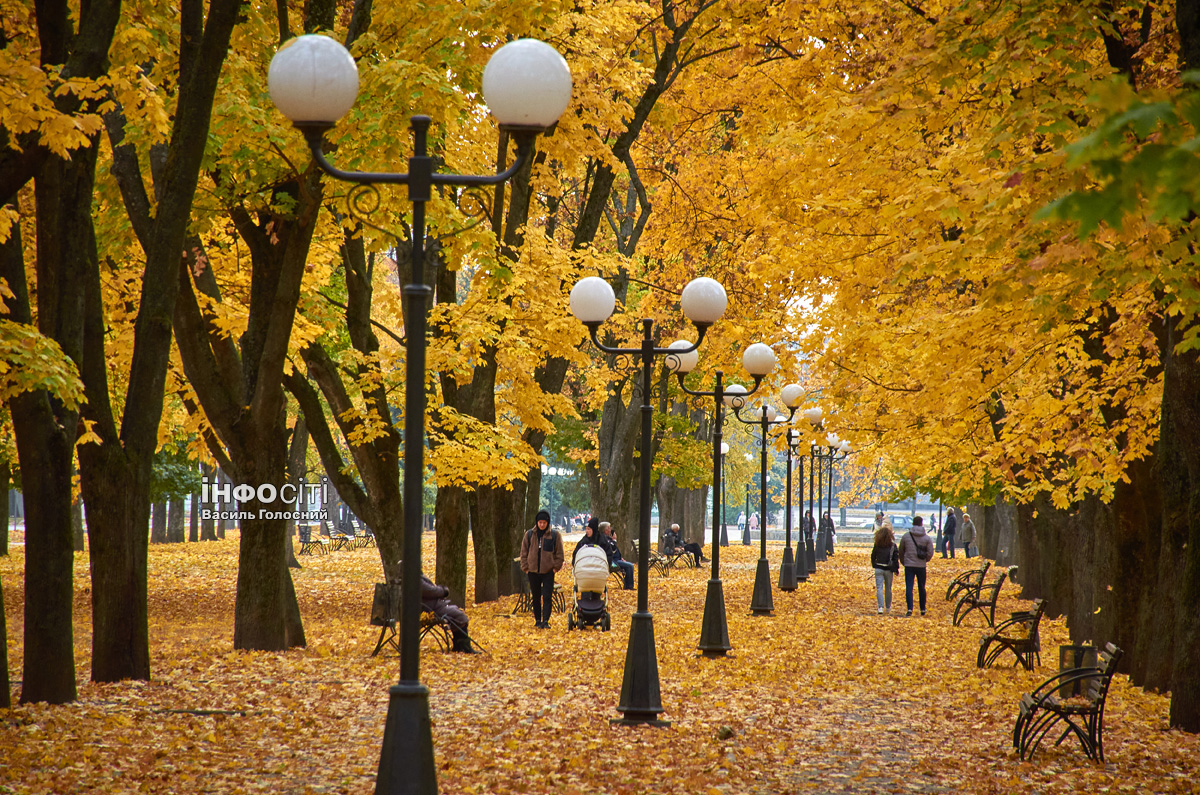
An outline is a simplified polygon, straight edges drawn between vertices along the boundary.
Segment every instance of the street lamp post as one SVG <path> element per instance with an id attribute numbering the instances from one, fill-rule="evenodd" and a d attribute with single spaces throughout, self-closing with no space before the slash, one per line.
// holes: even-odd
<path id="1" fill-rule="evenodd" d="M 788 426 L 785 436 L 785 443 L 787 454 L 786 476 L 785 521 L 785 548 L 781 564 L 778 586 L 781 591 L 790 592 L 795 590 L 799 581 L 807 581 L 807 566 L 803 567 L 803 576 L 798 576 L 793 557 L 791 542 L 792 518 L 792 438 L 793 430 Z M 796 384 L 789 384 L 781 390 L 780 396 L 785 406 L 789 408 L 789 424 L 804 394 L 802 388 Z"/>
<path id="2" fill-rule="evenodd" d="M 698 358 L 696 352 L 679 354 L 675 368 L 680 388 L 692 396 L 714 398 L 714 503 L 718 492 L 717 482 L 721 477 L 722 451 L 729 448 L 722 442 L 724 407 L 729 406 L 736 410 L 744 405 L 746 397 L 757 390 L 764 376 L 773 369 L 776 357 L 769 347 L 759 342 L 747 347 L 743 355 L 743 365 L 754 381 L 754 389 L 748 391 L 739 385 L 723 386 L 723 372 L 719 370 L 715 372 L 715 388 L 711 391 L 691 390 L 685 384 L 685 375 L 695 368 Z M 720 545 L 715 531 L 712 546 L 712 569 L 707 588 L 701 635 L 698 647 L 707 656 L 723 656 L 730 648 L 723 588 L 720 578 Z M 720 506 L 714 504 L 713 522 L 714 529 L 721 515 Z M 677 341 L 670 347 L 680 349 L 691 345 L 685 341 Z"/>
<path id="3" fill-rule="evenodd" d="M 849 454 L 851 444 L 845 440 L 840 440 L 835 436 L 831 434 L 829 438 L 829 474 L 827 507 L 830 518 L 830 524 L 826 531 L 826 549 L 827 555 L 832 556 L 834 553 L 832 508 L 834 480 L 834 464 L 838 461 L 844 460 Z"/>
<path id="4" fill-rule="evenodd" d="M 816 564 L 818 560 L 816 540 L 814 536 L 814 527 L 818 524 L 819 514 L 819 502 L 814 508 L 814 486 L 818 476 L 820 463 L 817 453 L 817 447 L 812 445 L 809 452 L 809 481 L 808 518 L 804 531 L 807 568 L 810 574 L 814 574 L 817 569 Z M 815 432 L 822 428 L 822 416 L 823 412 L 820 406 L 814 406 L 802 411 L 803 416 Z M 819 560 L 826 560 L 822 554 Z"/>
<path id="5" fill-rule="evenodd" d="M 750 513 L 750 482 L 745 483 L 745 508 L 743 513 L 745 518 L 743 528 L 742 545 L 747 546 L 751 545 L 749 523 Z M 753 456 L 746 454 L 747 460 L 751 460 Z"/>
<path id="6" fill-rule="evenodd" d="M 648 571 L 649 567 L 652 415 L 651 390 L 655 356 L 679 357 L 694 352 L 702 342 L 707 328 L 719 319 L 725 310 L 727 299 L 724 288 L 715 280 L 705 277 L 695 279 L 685 286 L 680 298 L 681 310 L 697 328 L 697 341 L 686 348 L 658 348 L 654 343 L 652 319 L 642 319 L 642 344 L 636 348 L 607 347 L 598 338 L 599 328 L 611 315 L 615 306 L 615 296 L 610 285 L 599 277 L 586 277 L 575 285 L 570 294 L 571 311 L 587 328 L 593 344 L 604 353 L 640 358 L 642 373 L 641 393 L 640 502 L 638 564 L 638 607 L 632 617 L 619 708 L 624 717 L 613 722 L 628 725 L 645 724 L 664 726 L 669 723 L 658 719 L 662 709 L 652 617 L 648 609 Z"/>
<path id="7" fill-rule="evenodd" d="M 725 457 L 729 450 L 729 444 L 722 442 L 721 447 L 721 484 L 720 488 L 721 510 L 721 525 L 719 539 L 720 546 L 727 547 L 729 544 L 727 530 L 727 513 L 725 497 L 725 480 L 724 471 Z M 714 488 L 714 500 L 716 497 L 716 491 Z"/>
<path id="8" fill-rule="evenodd" d="M 752 615 L 770 615 L 773 611 L 773 599 L 770 580 L 769 565 L 766 554 L 766 514 L 767 444 L 769 428 L 773 425 L 783 425 L 791 421 L 796 409 L 794 405 L 789 407 L 789 415 L 787 420 L 777 420 L 775 409 L 767 404 L 761 404 L 756 412 L 758 418 L 742 419 L 738 407 L 734 407 L 734 416 L 746 425 L 759 425 L 761 438 L 760 477 L 760 556 L 757 566 L 751 604 Z"/>
<path id="9" fill-rule="evenodd" d="M 536 136 L 554 125 L 570 100 L 571 76 L 565 60 L 551 46 L 532 39 L 515 40 L 497 50 L 485 68 L 482 83 L 484 98 L 502 130 L 509 132 L 517 143 L 517 158 L 511 167 L 499 174 L 474 176 L 435 173 L 436 158 L 427 154 L 427 132 L 432 120 L 420 114 L 410 119 L 415 145 L 406 173 L 346 172 L 331 165 L 323 151 L 325 133 L 354 105 L 358 87 L 357 67 L 350 53 L 339 43 L 325 36 L 305 35 L 290 40 L 276 53 L 269 67 L 268 82 L 272 100 L 304 135 L 316 164 L 335 179 L 363 185 L 405 184 L 412 207 L 411 244 L 412 282 L 403 289 L 407 304 L 406 383 L 404 444 L 404 547 L 400 641 L 400 680 L 389 691 L 389 701 L 375 793 L 437 793 L 437 788 L 427 688 L 419 682 L 419 640 L 422 504 L 426 358 L 426 305 L 432 288 L 424 282 L 425 208 L 435 185 L 495 185 L 509 180 L 530 158 Z"/>

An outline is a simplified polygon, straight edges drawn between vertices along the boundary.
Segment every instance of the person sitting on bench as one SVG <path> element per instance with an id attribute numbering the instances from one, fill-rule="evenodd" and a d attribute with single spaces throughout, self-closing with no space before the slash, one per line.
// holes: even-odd
<path id="1" fill-rule="evenodd" d="M 665 533 L 663 543 L 669 555 L 676 549 L 682 549 L 685 553 L 693 555 L 695 560 L 694 566 L 699 567 L 700 563 L 705 560 L 702 553 L 701 547 L 695 542 L 684 542 L 680 533 L 680 529 L 678 524 L 672 524 L 670 529 Z"/>
<path id="2" fill-rule="evenodd" d="M 611 525 L 607 522 L 600 522 L 599 527 L 601 535 L 601 542 L 609 552 L 610 560 L 610 567 L 621 571 L 623 576 L 625 590 L 633 590 L 635 585 L 634 572 L 634 566 L 631 562 L 624 560 Z"/>
<path id="3" fill-rule="evenodd" d="M 423 609 L 448 622 L 451 627 L 453 639 L 452 651 L 466 653 L 479 653 L 472 646 L 468 631 L 468 617 L 465 611 L 450 601 L 448 588 L 434 583 L 428 576 L 421 575 L 421 599 Z"/>

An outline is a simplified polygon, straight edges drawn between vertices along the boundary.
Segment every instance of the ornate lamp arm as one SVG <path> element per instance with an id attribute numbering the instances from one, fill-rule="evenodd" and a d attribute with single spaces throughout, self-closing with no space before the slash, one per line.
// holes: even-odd
<path id="1" fill-rule="evenodd" d="M 662 348 L 647 344 L 651 339 L 651 332 L 653 321 L 649 319 L 642 319 L 644 334 L 642 347 L 632 348 L 609 347 L 599 341 L 598 332 L 602 322 L 586 322 L 590 337 L 594 345 L 603 352 L 615 355 L 674 355 L 690 353 L 698 349 L 703 340 L 709 324 L 694 323 L 697 330 L 697 341 L 689 348 Z"/>

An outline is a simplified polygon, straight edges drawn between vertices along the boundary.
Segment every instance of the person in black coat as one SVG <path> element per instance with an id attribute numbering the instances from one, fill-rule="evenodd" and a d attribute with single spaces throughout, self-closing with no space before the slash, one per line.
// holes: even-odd
<path id="1" fill-rule="evenodd" d="M 634 566 L 631 562 L 624 560 L 610 523 L 602 521 L 599 525 L 600 538 L 609 553 L 610 568 L 622 570 L 625 590 L 633 590 L 635 586 L 634 573 Z"/>
<path id="2" fill-rule="evenodd" d="M 573 553 L 572 562 L 572 566 L 574 566 L 580 550 L 588 546 L 596 546 L 605 552 L 610 568 L 612 563 L 612 554 L 604 542 L 603 535 L 599 530 L 600 524 L 599 519 L 593 516 L 585 527 L 584 536 L 577 542 Z"/>
<path id="3" fill-rule="evenodd" d="M 949 512 L 942 531 L 943 545 L 941 557 L 945 558 L 949 557 L 954 559 L 954 543 L 957 526 L 957 521 L 955 513 L 952 508 Z"/>

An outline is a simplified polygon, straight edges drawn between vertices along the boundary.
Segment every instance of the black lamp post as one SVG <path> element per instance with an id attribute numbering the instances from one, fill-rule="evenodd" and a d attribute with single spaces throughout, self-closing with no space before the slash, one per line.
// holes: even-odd
<path id="1" fill-rule="evenodd" d="M 427 688 L 419 682 L 419 637 L 426 348 L 426 304 L 432 288 L 424 283 L 425 209 L 435 185 L 479 186 L 501 184 L 513 176 L 530 158 L 535 137 L 554 125 L 570 100 L 571 80 L 566 61 L 548 45 L 531 39 L 515 40 L 496 51 L 484 71 L 482 86 L 485 99 L 502 130 L 509 132 L 517 143 L 517 159 L 510 168 L 496 175 L 468 176 L 435 173 L 436 159 L 427 154 L 427 132 L 432 119 L 419 115 L 410 118 L 415 148 L 406 173 L 345 172 L 330 164 L 323 153 L 324 135 L 353 105 L 358 88 L 357 66 L 344 46 L 325 36 L 307 35 L 289 40 L 272 59 L 267 80 L 273 102 L 303 134 L 319 167 L 335 179 L 363 185 L 406 184 L 412 208 L 411 243 L 412 283 L 404 287 L 407 309 L 407 347 L 404 446 L 404 548 L 400 642 L 400 680 L 391 689 L 375 793 L 437 793 L 437 788 Z"/>
<path id="2" fill-rule="evenodd" d="M 786 493 L 786 515 L 785 554 L 780 569 L 779 587 L 781 591 L 794 591 L 799 582 L 806 582 L 808 575 L 803 533 L 797 538 L 797 553 L 799 557 L 799 564 L 793 561 L 791 546 L 792 512 L 792 459 L 799 443 L 798 432 L 789 427 L 786 432 L 787 468 Z M 800 476 L 799 481 L 802 487 L 804 480 L 803 456 L 800 456 Z"/>
<path id="3" fill-rule="evenodd" d="M 756 391 L 765 375 L 775 366 L 775 355 L 768 346 L 758 343 L 747 347 L 743 355 L 743 365 L 754 380 L 754 389 L 748 391 L 739 385 L 723 386 L 723 372 L 719 370 L 715 372 L 715 388 L 711 391 L 690 390 L 684 383 L 686 374 L 695 368 L 698 356 L 694 353 L 680 355 L 675 368 L 680 388 L 686 393 L 694 396 L 714 398 L 714 430 L 713 434 L 714 452 L 714 504 L 717 491 L 716 481 L 721 477 L 722 448 L 727 449 L 722 441 L 724 409 L 726 405 L 736 409 L 744 405 L 746 396 Z M 719 573 L 720 547 L 715 531 L 712 546 L 712 567 L 707 589 L 700 641 L 698 647 L 707 656 L 723 656 L 730 648 L 723 588 Z M 713 522 L 715 527 L 720 515 L 720 505 L 714 505 Z M 671 347 L 686 346 L 688 342 L 675 342 Z"/>
<path id="4" fill-rule="evenodd" d="M 637 611 L 632 615 L 619 708 L 624 717 L 613 722 L 627 725 L 644 724 L 664 726 L 669 722 L 659 720 L 662 709 L 652 617 L 648 610 L 648 581 L 651 505 L 652 376 L 656 356 L 680 357 L 696 350 L 702 341 L 707 328 L 723 315 L 727 300 L 724 288 L 716 281 L 705 277 L 697 278 L 685 286 L 680 298 L 681 309 L 697 328 L 697 341 L 686 348 L 660 348 L 655 346 L 652 319 L 642 319 L 643 334 L 640 348 L 621 348 L 605 346 L 598 338 L 599 327 L 611 315 L 615 305 L 615 296 L 610 285 L 599 277 L 586 277 L 575 285 L 570 296 L 571 312 L 587 327 L 593 344 L 606 353 L 639 358 L 642 371 L 641 395 L 640 502 L 638 564 L 639 570 Z"/>
<path id="5" fill-rule="evenodd" d="M 766 515 L 767 445 L 769 428 L 774 425 L 783 425 L 790 422 L 796 410 L 795 406 L 790 407 L 787 420 L 776 419 L 776 412 L 772 406 L 764 404 L 758 407 L 755 413 L 758 416 L 747 420 L 741 417 L 738 407 L 734 406 L 734 415 L 739 421 L 749 425 L 758 425 L 760 429 L 761 453 L 760 464 L 760 556 L 757 567 L 751 603 L 751 611 L 753 615 L 770 615 L 773 611 L 773 598 L 770 581 L 769 564 L 766 554 Z"/>
<path id="6" fill-rule="evenodd" d="M 829 440 L 830 444 L 828 456 L 829 466 L 828 491 L 827 511 L 830 517 L 830 523 L 826 530 L 826 553 L 831 557 L 834 553 L 832 508 L 834 480 L 834 464 L 838 461 L 844 460 L 849 454 L 850 446 L 849 442 L 844 440 L 838 440 L 836 436 L 831 434 Z"/>
<path id="7" fill-rule="evenodd" d="M 743 528 L 742 545 L 748 546 L 751 544 L 749 523 L 750 515 L 750 482 L 745 483 L 745 507 L 744 511 L 745 521 Z M 747 453 L 747 458 L 749 461 L 752 457 Z"/>
<path id="8" fill-rule="evenodd" d="M 724 471 L 725 457 L 728 452 L 729 448 L 727 443 L 722 442 L 720 450 L 721 475 L 720 486 L 721 512 L 721 523 L 719 539 L 719 545 L 725 547 L 729 546 L 727 530 L 727 513 L 725 497 L 725 482 Z M 714 487 L 714 499 L 718 496 Z"/>

